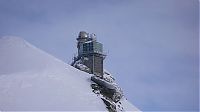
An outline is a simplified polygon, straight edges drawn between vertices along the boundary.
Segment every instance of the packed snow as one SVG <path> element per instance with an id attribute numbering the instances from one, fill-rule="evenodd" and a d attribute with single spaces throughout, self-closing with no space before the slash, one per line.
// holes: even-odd
<path id="1" fill-rule="evenodd" d="M 20 38 L 16 37 L 1 37 L 0 40 L 0 111 L 63 111 L 107 111 L 107 110 L 103 101 L 93 93 L 90 85 L 91 83 L 91 74 L 86 73 L 75 68 L 48 54 L 33 46 L 24 40 Z M 137 111 L 139 110 L 135 107 L 125 99 L 121 101 L 125 111 Z"/>

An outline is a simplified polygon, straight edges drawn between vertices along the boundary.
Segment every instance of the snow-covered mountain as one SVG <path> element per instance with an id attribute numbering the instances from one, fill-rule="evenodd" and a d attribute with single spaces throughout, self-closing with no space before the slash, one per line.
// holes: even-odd
<path id="1" fill-rule="evenodd" d="M 0 40 L 0 110 L 11 110 L 18 111 L 25 110 L 38 111 L 36 110 L 44 111 L 58 111 L 62 110 L 71 111 L 107 111 L 106 107 L 104 103 L 97 95 L 92 92 L 91 83 L 91 74 L 86 73 L 75 68 L 48 54 L 33 46 L 24 40 L 20 38 L 16 37 L 1 37 Z M 126 111 L 137 111 L 139 110 L 135 107 L 124 98 L 120 100 L 125 112 Z"/>

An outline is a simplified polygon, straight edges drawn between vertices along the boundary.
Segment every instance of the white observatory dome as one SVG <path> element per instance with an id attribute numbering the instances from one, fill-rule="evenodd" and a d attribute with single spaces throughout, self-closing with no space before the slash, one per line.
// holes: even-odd
<path id="1" fill-rule="evenodd" d="M 84 31 L 81 31 L 79 34 L 79 38 L 88 38 L 89 36 L 89 34 Z"/>

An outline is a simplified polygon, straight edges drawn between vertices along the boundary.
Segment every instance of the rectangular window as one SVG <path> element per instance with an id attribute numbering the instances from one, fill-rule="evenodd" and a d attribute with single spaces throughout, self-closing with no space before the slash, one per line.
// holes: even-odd
<path id="1" fill-rule="evenodd" d="M 87 44 L 83 44 L 83 52 L 87 52 Z"/>

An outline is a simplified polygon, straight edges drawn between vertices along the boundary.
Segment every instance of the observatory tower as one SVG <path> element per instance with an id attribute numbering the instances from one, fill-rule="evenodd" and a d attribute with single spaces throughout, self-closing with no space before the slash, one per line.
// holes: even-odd
<path id="1" fill-rule="evenodd" d="M 97 42 L 95 34 L 91 34 L 84 32 L 86 31 L 81 31 L 78 36 L 77 40 L 78 42 L 77 41 L 78 55 L 78 59 L 80 59 L 86 67 L 87 66 L 90 70 L 89 74 L 90 73 L 91 73 L 101 77 L 103 76 L 103 61 L 105 57 L 105 55 L 103 53 L 103 45 L 101 43 Z"/>

